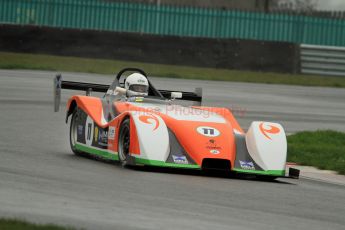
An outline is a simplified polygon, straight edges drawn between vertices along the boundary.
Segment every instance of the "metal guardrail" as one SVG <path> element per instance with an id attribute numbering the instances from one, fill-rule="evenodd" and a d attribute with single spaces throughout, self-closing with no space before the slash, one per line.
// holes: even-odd
<path id="1" fill-rule="evenodd" d="M 345 47 L 323 46 L 319 46 L 302 44 L 300 48 L 301 52 L 301 73 L 306 74 L 326 75 L 333 76 L 341 76 L 345 77 Z"/>

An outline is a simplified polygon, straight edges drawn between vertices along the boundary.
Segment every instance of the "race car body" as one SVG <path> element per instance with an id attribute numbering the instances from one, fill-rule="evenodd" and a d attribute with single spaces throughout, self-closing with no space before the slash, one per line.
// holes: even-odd
<path id="1" fill-rule="evenodd" d="M 70 142 L 72 150 L 77 154 L 85 153 L 120 162 L 124 165 L 142 165 L 203 170 L 207 169 L 222 170 L 275 177 L 285 176 L 287 146 L 285 133 L 283 128 L 280 124 L 255 120 L 245 134 L 229 109 L 223 108 L 205 107 L 201 106 L 201 90 L 197 89 L 197 93 L 185 92 L 173 92 L 165 90 L 157 90 L 149 81 L 149 91 L 148 96 L 140 97 L 136 96 L 128 97 L 121 81 L 125 72 L 138 72 L 147 77 L 143 70 L 129 68 L 120 71 L 112 85 L 108 86 L 95 84 L 62 81 L 61 76 L 57 76 L 55 80 L 55 111 L 59 108 L 61 88 L 86 90 L 88 95 L 75 95 L 68 100 L 66 122 L 71 115 L 70 130 Z M 106 92 L 102 98 L 91 96 L 91 91 Z M 188 106 L 184 105 L 186 101 L 192 101 L 194 105 Z"/>

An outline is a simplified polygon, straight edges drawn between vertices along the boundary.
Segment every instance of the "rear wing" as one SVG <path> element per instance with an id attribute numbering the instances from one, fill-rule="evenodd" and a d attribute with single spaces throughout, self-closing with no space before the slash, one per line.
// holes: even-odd
<path id="1" fill-rule="evenodd" d="M 61 74 L 58 74 L 54 79 L 54 111 L 58 113 L 60 105 L 61 99 L 61 89 L 77 90 L 84 91 L 85 91 L 87 96 L 91 95 L 91 92 L 101 92 L 106 93 L 110 86 L 110 85 L 99 84 L 91 83 L 80 82 L 68 81 L 63 81 L 62 78 Z M 201 105 L 202 101 L 202 88 L 197 88 L 196 87 L 195 92 L 184 92 L 178 91 L 182 93 L 182 98 L 178 98 L 178 100 L 182 100 L 195 102 L 194 105 Z M 162 90 L 158 90 L 164 98 L 170 99 L 171 95 L 171 93 L 176 91 Z"/>
<path id="2" fill-rule="evenodd" d="M 61 89 L 77 90 L 84 91 L 85 91 L 87 96 L 88 96 L 93 92 L 107 92 L 109 85 L 98 84 L 90 83 L 78 82 L 68 81 L 64 81 L 63 82 L 62 77 L 59 73 L 54 79 L 54 111 L 58 113 L 60 105 L 61 99 Z"/>

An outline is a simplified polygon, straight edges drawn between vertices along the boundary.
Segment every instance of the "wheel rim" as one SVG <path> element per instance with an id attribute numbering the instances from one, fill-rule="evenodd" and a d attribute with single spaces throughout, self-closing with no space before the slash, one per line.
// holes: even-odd
<path id="1" fill-rule="evenodd" d="M 71 120 L 72 124 L 70 139 L 71 137 L 71 144 L 73 148 L 75 148 L 77 137 L 77 133 L 76 118 L 77 115 L 74 115 L 72 121 Z"/>
<path id="2" fill-rule="evenodd" d="M 128 156 L 129 156 L 129 151 L 130 141 L 129 128 L 128 126 L 124 126 L 120 136 L 119 147 L 119 157 L 122 162 L 124 162 L 126 161 Z"/>

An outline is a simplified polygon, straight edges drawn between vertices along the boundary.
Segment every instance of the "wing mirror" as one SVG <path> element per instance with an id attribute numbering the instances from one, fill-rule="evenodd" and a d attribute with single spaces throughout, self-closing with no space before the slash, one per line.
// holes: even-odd
<path id="1" fill-rule="evenodd" d="M 170 98 L 173 99 L 181 99 L 182 97 L 182 92 L 171 92 L 171 94 Z"/>

